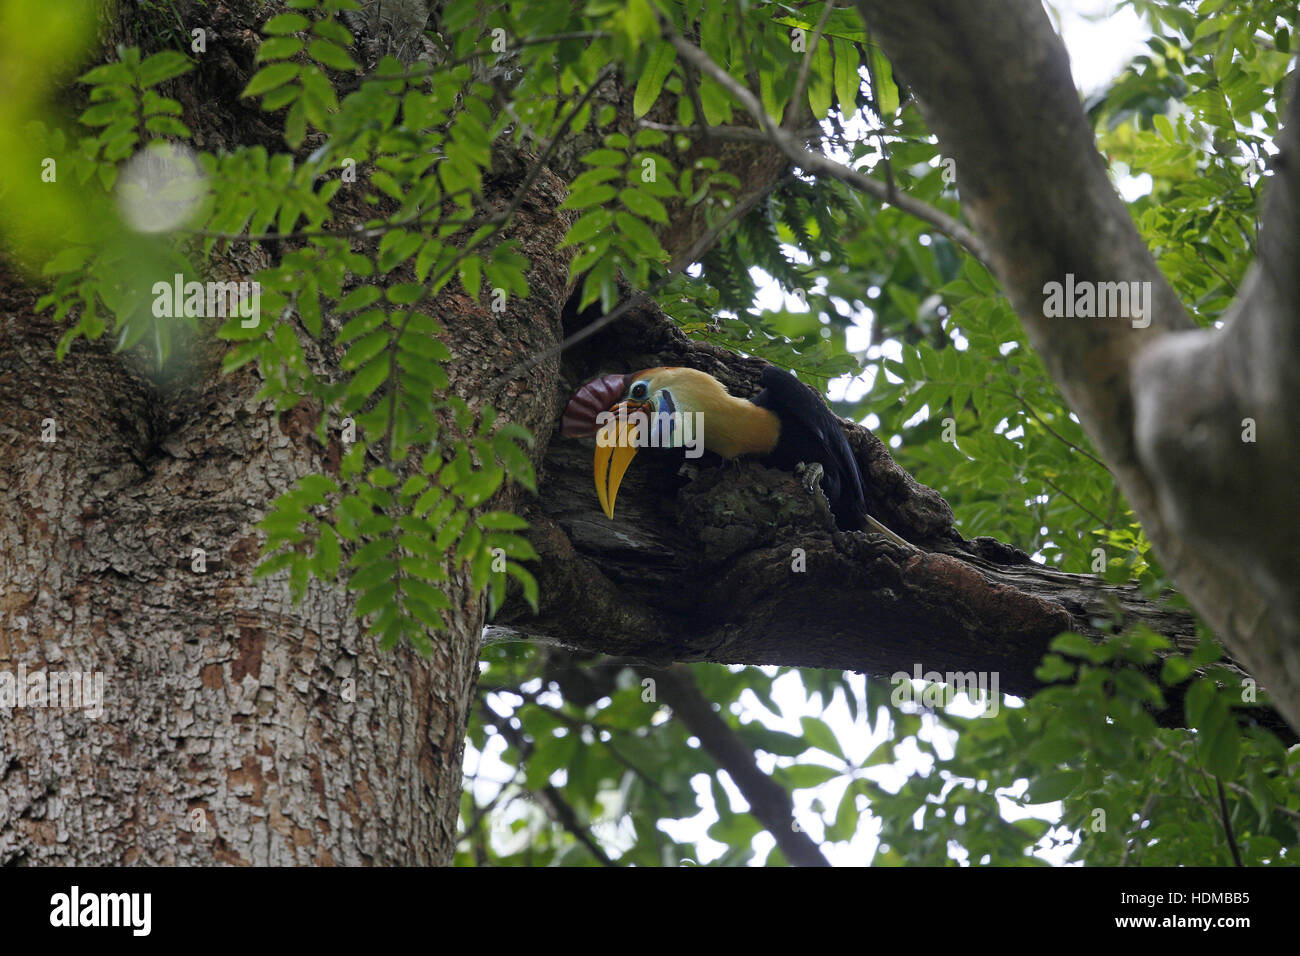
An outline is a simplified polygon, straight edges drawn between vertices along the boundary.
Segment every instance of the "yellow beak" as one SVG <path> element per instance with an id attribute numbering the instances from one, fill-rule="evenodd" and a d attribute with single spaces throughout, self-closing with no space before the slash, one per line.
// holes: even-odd
<path id="1" fill-rule="evenodd" d="M 615 502 L 619 487 L 628 468 L 638 449 L 639 426 L 634 422 L 629 423 L 622 415 L 607 423 L 598 433 L 594 461 L 594 476 L 598 498 L 607 517 L 613 518 Z"/>

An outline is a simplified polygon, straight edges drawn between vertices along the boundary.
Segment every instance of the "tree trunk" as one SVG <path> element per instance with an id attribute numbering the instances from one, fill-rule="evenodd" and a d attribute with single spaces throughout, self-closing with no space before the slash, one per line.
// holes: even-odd
<path id="1" fill-rule="evenodd" d="M 458 818 L 464 733 L 476 677 L 484 608 L 460 574 L 446 588 L 455 605 L 427 660 L 407 648 L 382 653 L 351 616 L 352 599 L 343 587 L 313 582 L 300 606 L 291 603 L 286 575 L 253 579 L 263 535 L 255 527 L 276 496 L 313 471 L 338 474 L 340 422 L 330 422 L 331 441 L 323 448 L 312 434 L 322 411 L 305 402 L 283 415 L 253 398 L 262 383 L 248 367 L 229 377 L 218 373 L 222 345 L 194 346 L 184 372 L 153 381 L 104 341 L 77 343 L 60 363 L 54 349 L 62 330 L 34 313 L 35 292 L 7 269 L 0 277 L 0 674 L 102 674 L 102 715 L 29 703 L 0 713 L 0 863 L 440 864 L 451 860 Z M 533 262 L 530 297 L 496 314 L 458 291 L 442 294 L 435 313 L 446 330 L 453 390 L 478 408 L 488 383 L 506 374 L 521 358 L 555 346 L 571 251 L 555 252 L 569 223 L 555 208 L 564 196 L 559 179 L 544 174 L 533 184 L 510 232 Z M 256 25 L 274 12 L 219 6 L 208 25 L 210 55 L 176 85 L 187 123 L 213 150 L 259 140 L 268 127 L 236 99 L 252 70 Z M 539 364 L 491 396 L 500 414 L 545 438 L 557 392 L 555 360 Z M 500 157 L 484 190 L 487 208 L 508 199 L 523 180 L 526 155 Z M 267 264 L 266 254 L 235 249 L 225 267 L 248 273 Z M 317 349 L 308 356 L 320 374 L 338 374 L 339 354 Z M 374 214 L 345 196 L 338 202 L 340 222 Z M 115 33 L 132 35 L 131 24 L 115 23 Z"/>

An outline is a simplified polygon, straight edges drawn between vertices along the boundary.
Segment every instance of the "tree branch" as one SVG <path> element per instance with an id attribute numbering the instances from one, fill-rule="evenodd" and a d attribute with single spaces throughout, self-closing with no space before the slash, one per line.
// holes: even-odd
<path id="1" fill-rule="evenodd" d="M 1239 851 L 1232 824 L 1223 783 L 1216 775 L 1215 780 L 1219 805 L 1219 812 L 1230 852 L 1236 866 L 1240 867 L 1244 865 Z"/>
<path id="2" fill-rule="evenodd" d="M 753 749 L 745 744 L 714 710 L 711 702 L 703 695 L 688 668 L 679 665 L 666 669 L 642 669 L 642 674 L 655 680 L 658 692 L 674 713 L 700 741 L 703 748 L 732 779 L 749 804 L 751 813 L 773 837 L 788 861 L 795 866 L 829 866 L 815 842 L 804 832 L 795 828 L 794 808 L 789 793 L 756 766 Z"/>
<path id="3" fill-rule="evenodd" d="M 668 37 L 683 60 L 721 85 L 741 104 L 777 147 L 795 164 L 806 171 L 828 176 L 850 185 L 927 223 L 987 264 L 987 254 L 980 239 L 962 224 L 945 213 L 860 172 L 807 149 L 793 133 L 776 125 L 755 96 L 701 50 L 682 37 L 668 20 L 661 15 L 661 20 Z"/>
<path id="4" fill-rule="evenodd" d="M 806 92 L 809 72 L 816 48 L 823 38 L 824 30 L 831 14 L 836 7 L 836 0 L 829 0 L 824 6 L 803 59 L 800 64 L 794 89 L 790 97 L 788 111 L 784 125 L 788 130 L 794 126 L 803 111 L 803 99 Z"/>
<path id="5" fill-rule="evenodd" d="M 1179 653 L 1190 653 L 1199 645 L 1194 614 L 1148 598 L 1137 583 L 1111 584 L 1099 576 L 1065 573 L 1031 562 L 1025 552 L 985 537 L 968 541 L 957 531 L 951 511 L 938 494 L 912 480 L 868 429 L 844 426 L 865 478 L 870 513 L 929 553 L 914 556 L 862 535 L 838 532 L 822 498 L 809 496 L 792 474 L 748 462 L 724 468 L 711 458 L 684 465 L 681 454 L 646 448 L 626 475 L 614 521 L 605 517 L 591 489 L 591 442 L 555 437 L 545 453 L 543 492 L 523 513 L 531 525 L 530 539 L 542 557 L 536 568 L 543 602 L 536 617 L 518 598 L 508 601 L 492 624 L 490 639 L 552 643 L 663 666 L 677 660 L 850 669 L 882 676 L 915 670 L 997 675 L 1000 691 L 1027 697 L 1042 686 L 1034 673 L 1054 636 L 1067 629 L 1104 640 L 1113 621 L 1121 627 L 1141 623 L 1170 638 Z M 616 329 L 604 329 L 565 354 L 563 394 L 602 371 L 660 365 L 686 365 L 715 375 L 735 396 L 755 395 L 763 363 L 686 337 L 651 301 L 637 298 Z M 1183 688 L 1171 688 L 1159 722 L 1181 724 Z M 1259 720 L 1286 737 L 1293 736 L 1276 714 L 1260 709 Z"/>
<path id="6" fill-rule="evenodd" d="M 1294 267 L 1300 255 L 1300 108 L 1290 103 L 1261 232 L 1259 258 L 1222 330 L 1199 330 L 1156 265 L 1111 182 L 1073 84 L 1066 53 L 1038 0 L 915 0 L 903 6 L 882 0 L 856 0 L 856 5 L 901 77 L 905 76 L 932 131 L 958 169 L 963 205 L 1034 347 L 1120 486 L 1163 561 L 1190 601 L 1269 692 L 1294 729 L 1300 727 L 1300 556 L 1294 541 L 1294 476 L 1300 469 L 1300 453 L 1292 438 L 1290 399 L 1300 391 L 1300 279 Z M 1048 283 L 1068 281 L 1133 283 L 1146 300 L 1144 312 L 1096 319 L 1066 319 L 1047 314 Z M 1257 436 L 1242 440 L 1248 421 Z"/>

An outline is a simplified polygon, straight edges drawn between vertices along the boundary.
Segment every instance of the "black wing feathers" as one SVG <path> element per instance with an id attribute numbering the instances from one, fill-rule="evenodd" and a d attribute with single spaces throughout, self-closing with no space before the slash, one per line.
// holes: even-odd
<path id="1" fill-rule="evenodd" d="M 830 410 L 819 394 L 787 372 L 773 366 L 766 366 L 761 375 L 762 391 L 752 399 L 754 403 L 775 413 L 782 424 L 778 445 L 765 461 L 771 466 L 791 471 L 800 462 L 819 462 L 824 470 L 823 487 L 838 525 L 845 530 L 861 529 L 866 508 L 863 484 L 860 472 L 839 420 Z"/>

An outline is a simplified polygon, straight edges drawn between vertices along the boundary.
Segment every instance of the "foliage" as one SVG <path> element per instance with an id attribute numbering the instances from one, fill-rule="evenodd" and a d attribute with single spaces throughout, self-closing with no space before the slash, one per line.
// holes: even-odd
<path id="1" fill-rule="evenodd" d="M 261 525 L 271 557 L 257 569 L 262 576 L 286 570 L 294 598 L 301 598 L 312 575 L 330 581 L 346 568 L 348 587 L 359 592 L 355 609 L 386 648 L 405 638 L 425 654 L 451 603 L 442 586 L 460 565 L 495 611 L 512 576 L 535 606 L 536 581 L 521 562 L 537 557 L 514 514 L 484 509 L 507 478 L 535 491 L 527 430 L 447 392 L 447 350 L 429 304 L 452 280 L 477 299 L 484 281 L 504 295 L 527 295 L 526 260 L 500 234 L 505 221 L 482 225 L 476 204 L 493 141 L 503 130 L 464 63 L 433 74 L 409 73 L 392 57 L 380 63 L 376 75 L 340 102 L 328 72 L 354 70 L 350 34 L 337 18 L 351 0 L 292 0 L 292 11 L 270 18 L 257 60 L 264 63 L 243 95 L 261 97 L 263 110 L 284 112 L 285 141 L 301 147 L 311 126 L 326 142 L 304 159 L 254 146 L 221 155 L 197 154 L 205 192 L 182 227 L 163 237 L 124 229 L 111 195 L 124 162 L 142 149 L 158 157 L 145 200 L 172 200 L 198 177 L 173 157 L 171 142 L 188 138 L 180 104 L 155 89 L 192 67 L 181 53 L 165 50 L 142 60 L 135 48 L 80 78 L 90 88 L 80 124 L 96 132 L 78 138 L 33 123 L 33 132 L 85 196 L 93 225 L 44 263 L 43 272 L 57 278 L 37 307 L 54 306 L 56 319 L 78 316 L 60 343 L 61 355 L 79 335 L 96 339 L 112 325 L 119 350 L 150 341 L 159 364 L 170 360 L 175 330 L 194 316 L 159 309 L 155 279 L 195 275 L 192 252 L 210 254 L 218 243 L 286 242 L 278 262 L 251 277 L 259 284 L 260 313 L 249 318 L 232 306 L 218 334 L 234 344 L 222 363 L 228 373 L 255 360 L 265 383 L 259 395 L 283 411 L 311 399 L 336 416 L 321 416 L 318 438 L 334 430 L 346 445 L 338 479 L 311 475 L 279 498 Z M 358 162 L 375 165 L 366 202 L 389 207 L 366 227 L 380 240 L 368 252 L 353 252 L 349 236 L 327 228 L 343 171 Z M 304 345 L 309 339 L 342 351 L 343 379 L 330 380 L 308 366 Z"/>
<path id="2" fill-rule="evenodd" d="M 850 758 L 813 747 L 815 736 L 767 729 L 795 719 L 771 700 L 776 675 L 693 667 L 723 716 L 785 787 L 819 794 L 798 818 L 836 860 L 863 862 L 865 807 L 879 824 L 876 863 L 995 864 L 1071 859 L 1090 864 L 1204 865 L 1245 864 L 1294 862 L 1300 806 L 1300 750 L 1287 750 L 1248 716 L 1257 695 L 1215 662 L 1220 652 L 1208 636 L 1190 658 L 1171 653 L 1160 635 L 1120 632 L 1105 646 L 1063 634 L 1039 674 L 1056 685 L 993 716 L 971 717 L 896 702 L 883 681 L 860 690 L 850 675 L 801 674 L 808 696 L 783 694 L 787 709 L 809 721 L 836 714 L 833 751 L 849 746 L 849 736 L 888 740 Z M 927 225 L 828 181 L 795 178 L 748 214 L 707 257 L 693 298 L 686 282 L 666 285 L 659 301 L 691 333 L 820 377 L 831 367 L 801 361 L 818 337 L 871 385 L 840 403 L 841 413 L 871 419 L 912 474 L 942 490 L 967 534 L 992 534 L 1064 570 L 1101 573 L 1114 582 L 1137 578 L 1153 597 L 1171 587 L 1113 480 L 1042 366 L 991 275 Z M 1134 217 L 1175 288 L 1206 323 L 1221 317 L 1252 255 L 1265 151 L 1277 129 L 1276 91 L 1292 63 L 1284 11 L 1276 3 L 1213 11 L 1214 24 L 1173 4 L 1139 4 L 1169 30 L 1088 106 L 1116 177 L 1150 175 L 1153 188 L 1132 203 Z M 491 750 L 489 728 L 514 720 L 523 739 L 542 742 L 554 732 L 594 735 L 577 781 L 553 747 L 503 755 L 526 776 L 496 791 L 495 817 L 528 834 L 529 862 L 592 862 L 584 848 L 538 808 L 518 809 L 530 777 L 553 781 L 622 863 L 694 859 L 666 824 L 652 830 L 648 821 L 686 811 L 625 797 L 658 782 L 690 810 L 686 774 L 695 774 L 696 804 L 719 847 L 714 863 L 738 863 L 736 840 L 748 843 L 758 824 L 735 819 L 742 804 L 660 709 L 640 703 L 631 670 L 617 672 L 618 691 L 596 702 L 564 700 L 580 680 L 545 677 L 543 665 L 516 671 L 490 659 L 483 681 L 514 690 L 490 696 L 497 713 L 471 727 L 475 747 Z M 837 118 L 825 127 L 842 156 L 949 214 L 959 214 L 957 187 L 918 112 L 909 104 L 890 118 L 886 150 L 860 132 L 870 88 L 852 106 L 858 125 Z M 775 314 L 758 309 L 754 265 L 809 308 Z M 462 861 L 521 862 L 493 849 L 506 846 L 470 825 Z M 1146 708 L 1184 694 L 1187 730 L 1157 728 Z M 741 31 L 761 58 L 770 9 L 755 7 Z M 850 355 L 847 331 L 865 311 L 871 318 L 871 349 Z M 739 50 L 711 51 L 739 79 L 752 67 Z M 611 755 L 635 747 L 643 765 Z M 811 7 L 801 25 L 811 30 L 819 10 Z"/>
<path id="3" fill-rule="evenodd" d="M 230 343 L 225 370 L 256 362 L 265 397 L 283 411 L 307 399 L 326 410 L 317 432 L 346 442 L 338 476 L 307 475 L 267 514 L 265 574 L 284 574 L 295 595 L 343 573 L 382 647 L 406 639 L 425 652 L 450 606 L 444 582 L 462 570 L 495 610 L 510 578 L 537 604 L 524 522 L 493 500 L 508 480 L 534 489 L 526 431 L 451 393 L 434 302 L 453 287 L 475 300 L 528 295 L 528 262 L 505 235 L 524 189 L 504 211 L 483 202 L 494 149 L 545 151 L 580 129 L 600 133 L 565 201 L 582 303 L 614 307 L 620 279 L 651 292 L 689 335 L 764 357 L 821 384 L 842 376 L 841 413 L 869 420 L 912 474 L 942 490 L 965 533 L 1000 536 L 1064 570 L 1140 579 L 1153 595 L 1169 588 L 1134 517 L 1033 351 L 991 276 L 931 226 L 830 180 L 793 175 L 759 198 L 711 159 L 685 160 L 701 126 L 740 126 L 744 112 L 721 84 L 686 69 L 664 31 L 685 34 L 758 97 L 771 118 L 820 129 L 833 155 L 952 216 L 960 216 L 960 183 L 853 9 L 766 3 L 516 0 L 486 10 L 473 0 L 449 0 L 430 23 L 438 55 L 411 68 L 389 56 L 359 77 L 346 0 L 292 0 L 264 24 L 258 71 L 244 93 L 282 126 L 285 149 L 192 154 L 205 191 L 193 200 L 193 174 L 157 185 L 164 200 L 195 203 L 185 222 L 157 233 L 126 229 L 113 190 L 141 151 L 175 171 L 173 145 L 190 138 L 166 85 L 190 67 L 186 54 L 131 50 L 83 75 L 85 106 L 77 128 L 49 122 L 46 105 L 28 91 L 0 107 L 0 184 L 58 157 L 58 186 L 36 204 L 24 190 L 0 187 L 0 209 L 14 258 L 40 267 L 51 286 L 40 304 L 70 324 L 59 348 L 111 332 L 119 349 L 146 349 L 166 364 L 185 330 L 144 291 L 234 245 L 275 244 L 274 265 L 259 272 L 261 316 L 251 325 L 233 312 L 215 331 Z M 1170 654 L 1161 635 L 1121 631 L 1103 645 L 1062 634 L 1039 670 L 1049 689 L 981 718 L 897 700 L 902 686 L 835 673 L 692 666 L 697 682 L 764 769 L 796 797 L 796 821 L 840 859 L 868 860 L 884 863 L 1035 863 L 1063 840 L 1084 863 L 1228 863 L 1292 863 L 1298 836 L 1297 753 L 1249 722 L 1252 692 L 1221 667 L 1209 636 L 1189 659 Z M 603 855 L 628 864 L 783 862 L 726 777 L 628 667 L 508 644 L 484 652 L 481 707 L 469 729 L 473 769 L 464 797 L 461 863 L 581 863 Z M 1267 154 L 1278 124 L 1275 92 L 1293 66 L 1286 4 L 1132 0 L 1154 27 L 1150 50 L 1086 105 L 1115 176 L 1150 177 L 1151 188 L 1130 207 L 1173 287 L 1208 325 L 1224 313 L 1252 256 Z M 720 238 L 694 273 L 669 272 L 660 236 L 672 198 L 703 209 Z M 344 176 L 360 169 L 355 188 L 374 211 L 361 252 L 332 222 Z M 616 70 L 632 94 L 633 132 L 591 94 Z M 1145 707 L 1182 695 L 1189 730 L 1157 729 Z M 318 347 L 339 351 L 341 376 L 327 380 L 306 359 Z M 770 278 L 795 302 L 777 310 L 756 304 Z M 36 43 L 30 63 L 73 39 L 68 28 Z M 484 78 L 504 56 L 514 80 L 507 89 Z M 679 820 L 713 814 L 707 842 Z M 1060 800 L 1060 827 L 1015 812 L 1048 812 Z"/>

